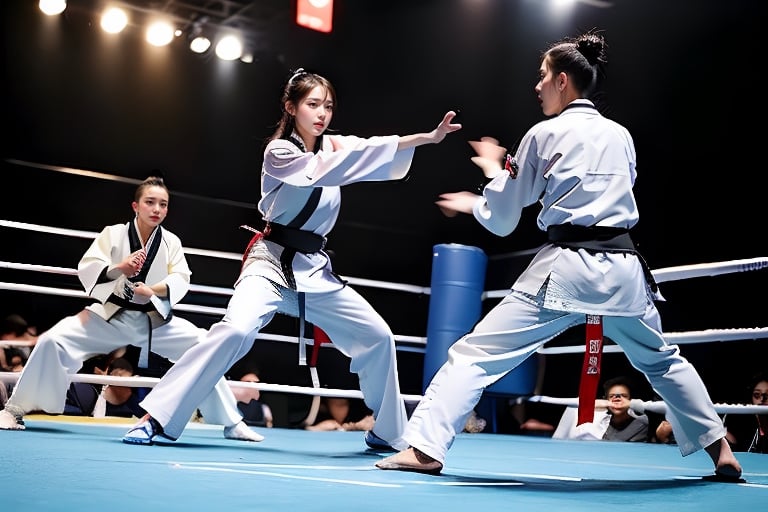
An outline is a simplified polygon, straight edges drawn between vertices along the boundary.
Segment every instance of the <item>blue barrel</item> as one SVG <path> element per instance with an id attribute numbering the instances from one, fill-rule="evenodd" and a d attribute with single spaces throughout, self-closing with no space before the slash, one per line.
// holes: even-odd
<path id="1" fill-rule="evenodd" d="M 487 263 L 487 255 L 480 248 L 456 244 L 440 244 L 433 247 L 433 254 L 426 351 L 424 359 L 423 392 L 437 371 L 447 359 L 448 348 L 465 333 L 469 332 L 480 318 L 482 311 L 482 301 Z"/>
<path id="2" fill-rule="evenodd" d="M 480 318 L 482 311 L 482 295 L 484 291 L 487 262 L 487 255 L 480 248 L 456 244 L 441 244 L 433 247 L 433 255 L 426 351 L 424 359 L 423 384 L 422 392 L 425 391 L 434 375 L 446 360 L 449 347 L 463 335 L 470 331 Z M 485 390 L 489 394 L 520 396 L 533 394 L 538 372 L 537 354 L 535 354 Z"/>

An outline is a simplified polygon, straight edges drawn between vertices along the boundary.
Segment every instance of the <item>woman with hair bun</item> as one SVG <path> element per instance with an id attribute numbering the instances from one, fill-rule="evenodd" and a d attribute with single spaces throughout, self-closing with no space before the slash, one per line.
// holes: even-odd
<path id="1" fill-rule="evenodd" d="M 606 336 L 621 346 L 633 366 L 643 372 L 656 392 L 667 403 L 667 414 L 683 456 L 705 449 L 715 465 L 715 474 L 708 478 L 724 481 L 739 481 L 742 471 L 725 438 L 726 433 L 697 370 L 664 337 L 654 300 L 663 300 L 645 263 L 636 250 L 628 232 L 639 220 L 633 189 L 636 175 L 635 149 L 629 132 L 623 126 L 602 116 L 591 99 L 599 91 L 606 61 L 606 45 L 602 34 L 593 31 L 555 43 L 542 54 L 535 94 L 547 119 L 536 124 L 524 136 L 513 158 L 491 137 L 471 142 L 478 156 L 472 158 L 488 179 L 481 195 L 465 192 L 443 194 L 437 204 L 446 215 L 473 214 L 481 225 L 500 237 L 514 232 L 524 207 L 540 203 L 537 226 L 548 234 L 549 243 L 543 246 L 509 292 L 473 329 L 450 348 L 446 362 L 436 374 L 412 416 L 403 437 L 411 447 L 376 463 L 378 468 L 440 474 L 447 453 L 485 389 L 511 371 L 560 333 L 599 315 Z"/>

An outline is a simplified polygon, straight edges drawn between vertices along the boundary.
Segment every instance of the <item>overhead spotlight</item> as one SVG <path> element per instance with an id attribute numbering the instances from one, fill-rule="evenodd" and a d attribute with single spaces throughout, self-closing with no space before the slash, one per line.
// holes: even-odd
<path id="1" fill-rule="evenodd" d="M 204 53 L 209 49 L 211 45 L 211 40 L 204 36 L 196 36 L 190 43 L 190 48 L 193 52 L 198 53 Z"/>
<path id="2" fill-rule="evenodd" d="M 240 58 L 241 62 L 249 64 L 253 62 L 254 58 L 254 56 L 252 52 L 248 51 L 249 52 L 243 52 L 242 56 Z"/>
<path id="3" fill-rule="evenodd" d="M 237 36 L 233 35 L 227 35 L 220 39 L 216 46 L 215 52 L 218 57 L 223 60 L 235 60 L 241 57 L 243 50 L 243 44 Z"/>
<path id="4" fill-rule="evenodd" d="M 102 15 L 100 24 L 103 30 L 109 33 L 114 34 L 121 32 L 126 27 L 128 20 L 127 14 L 122 8 L 112 7 L 104 11 Z"/>
<path id="5" fill-rule="evenodd" d="M 51 16 L 61 14 L 65 10 L 67 5 L 65 0 L 39 0 L 39 9 L 45 14 Z"/>
<path id="6" fill-rule="evenodd" d="M 166 46 L 173 40 L 174 34 L 174 27 L 169 23 L 165 21 L 157 21 L 148 26 L 146 33 L 146 38 L 147 42 L 155 46 Z"/>

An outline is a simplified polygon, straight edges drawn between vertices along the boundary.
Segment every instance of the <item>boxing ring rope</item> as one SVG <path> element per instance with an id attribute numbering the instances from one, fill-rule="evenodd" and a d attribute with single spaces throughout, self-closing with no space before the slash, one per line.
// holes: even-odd
<path id="1" fill-rule="evenodd" d="M 275 392 L 313 396 L 343 398 L 363 398 L 363 393 L 357 390 L 307 387 L 257 382 L 227 381 L 231 388 L 257 389 L 261 391 Z M 78 373 L 70 375 L 70 382 L 76 382 L 100 385 L 109 385 L 127 387 L 145 387 L 150 388 L 159 382 L 160 378 L 135 376 L 127 377 Z M 749 413 L 764 414 L 768 413 L 768 406 L 739 404 L 730 404 L 716 403 L 715 410 L 720 414 L 740 414 Z M 519 400 L 571 407 L 578 407 L 578 398 L 561 398 L 539 395 L 527 397 L 521 397 Z M 645 411 L 663 414 L 667 411 L 663 401 L 645 401 L 637 399 L 631 399 L 631 408 L 642 415 Z M 20 372 L 0 372 L 0 381 L 9 384 L 15 384 L 18 380 Z M 404 400 L 415 402 L 421 401 L 422 395 L 415 395 L 403 394 Z"/>
<path id="2" fill-rule="evenodd" d="M 658 283 L 693 278 L 759 270 L 768 268 L 768 257 L 746 259 L 663 268 L 651 271 Z M 768 327 L 751 328 L 711 329 L 698 331 L 676 332 L 666 332 L 665 337 L 674 344 L 717 342 L 768 338 Z M 228 381 L 231 387 L 243 387 L 276 392 L 328 397 L 362 398 L 362 393 L 358 390 L 292 386 L 261 382 L 255 383 Z M 153 387 L 160 379 L 148 377 L 118 377 L 84 374 L 74 374 L 70 376 L 71 382 L 81 382 L 132 387 Z M 0 282 L 0 289 L 14 291 L 62 296 L 93 300 L 81 290 L 15 283 Z M 5 227 L 80 238 L 93 239 L 98 235 L 94 232 L 61 228 L 4 220 L 0 220 L 0 227 Z M 430 287 L 393 283 L 342 276 L 352 285 L 426 295 L 431 295 Z M 17 270 L 77 276 L 76 269 L 61 267 L 0 261 L 0 269 Z M 395 335 L 398 351 L 425 352 L 427 337 Z M 768 413 L 768 407 L 736 404 L 714 404 L 718 413 Z M 521 400 L 573 407 L 578 407 L 578 398 L 562 398 L 535 395 L 517 398 Z M 242 254 L 184 247 L 185 254 L 241 261 Z M 186 303 L 178 303 L 173 310 L 223 316 L 226 310 L 222 308 Z M 192 284 L 189 291 L 211 295 L 228 296 L 234 292 L 232 288 L 198 285 Z M 666 405 L 662 402 L 650 402 L 632 399 L 632 408 L 640 413 L 646 411 L 664 413 Z M 542 354 L 560 354 L 583 353 L 586 347 L 581 344 L 576 346 L 541 348 L 538 352 Z M 261 332 L 256 334 L 254 338 L 291 343 L 298 343 L 297 337 Z M 508 289 L 483 291 L 481 300 L 502 298 L 508 294 Z M 18 380 L 19 372 L 0 372 L 0 382 L 13 384 Z M 614 344 L 606 344 L 604 352 L 622 352 L 622 348 Z M 422 396 L 403 394 L 404 400 L 418 402 Z M 1 340 L 0 345 L 23 345 L 26 343 Z M 325 343 L 321 345 L 332 347 L 333 343 Z M 401 346 L 402 342 L 415 346 Z"/>

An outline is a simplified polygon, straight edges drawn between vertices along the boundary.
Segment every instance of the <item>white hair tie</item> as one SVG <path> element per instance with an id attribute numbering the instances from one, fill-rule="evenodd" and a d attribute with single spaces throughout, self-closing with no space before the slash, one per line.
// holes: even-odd
<path id="1" fill-rule="evenodd" d="M 295 79 L 299 76 L 303 74 L 306 74 L 306 71 L 302 68 L 298 68 L 291 77 L 288 82 L 289 85 L 292 84 Z"/>

